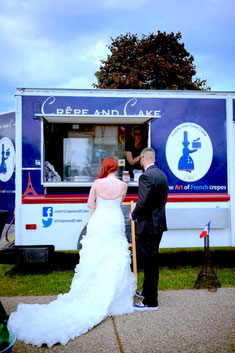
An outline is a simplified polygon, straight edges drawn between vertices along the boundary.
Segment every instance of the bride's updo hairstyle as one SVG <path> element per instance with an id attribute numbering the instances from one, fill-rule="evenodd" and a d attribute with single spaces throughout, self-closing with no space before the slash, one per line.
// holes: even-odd
<path id="1" fill-rule="evenodd" d="M 98 179 L 104 178 L 108 176 L 108 174 L 118 171 L 119 168 L 117 163 L 116 159 L 112 157 L 107 157 L 109 158 L 104 159 L 103 164 L 102 162 L 100 173 L 98 177 Z"/>

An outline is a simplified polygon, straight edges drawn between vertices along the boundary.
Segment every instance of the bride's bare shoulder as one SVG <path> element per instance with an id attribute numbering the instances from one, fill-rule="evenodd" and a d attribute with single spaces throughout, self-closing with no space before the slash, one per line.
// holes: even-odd
<path id="1" fill-rule="evenodd" d="M 127 190 L 128 185 L 127 184 L 126 182 L 119 180 L 117 181 L 121 184 L 119 185 L 124 189 L 122 190 Z"/>
<path id="2" fill-rule="evenodd" d="M 119 180 L 119 181 L 123 186 L 127 187 L 127 183 L 123 181 Z"/>

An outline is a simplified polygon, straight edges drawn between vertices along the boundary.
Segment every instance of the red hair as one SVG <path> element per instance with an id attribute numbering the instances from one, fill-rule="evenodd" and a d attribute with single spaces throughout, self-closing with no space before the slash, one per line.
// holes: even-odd
<path id="1" fill-rule="evenodd" d="M 119 168 L 117 163 L 116 159 L 112 157 L 107 157 L 109 158 L 104 159 L 103 164 L 102 162 L 100 173 L 98 177 L 99 178 L 104 178 L 108 176 L 108 174 L 118 171 Z"/>

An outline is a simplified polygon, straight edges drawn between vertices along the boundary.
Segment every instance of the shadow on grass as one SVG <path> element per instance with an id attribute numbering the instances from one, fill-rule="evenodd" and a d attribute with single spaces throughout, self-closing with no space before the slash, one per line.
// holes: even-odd
<path id="1" fill-rule="evenodd" d="M 204 256 L 204 248 L 183 248 L 185 249 L 179 248 L 181 249 L 159 249 L 159 265 L 162 267 L 166 267 L 173 268 L 190 266 L 193 267 L 197 267 L 202 265 Z M 235 248 L 229 247 L 224 248 L 211 248 L 210 251 L 211 257 L 211 261 L 213 266 L 222 268 L 227 267 L 234 267 L 235 265 L 234 261 L 235 255 Z M 140 256 L 137 258 L 138 268 L 143 268 L 143 261 Z"/>
<path id="2" fill-rule="evenodd" d="M 67 271 L 74 270 L 75 266 L 79 263 L 79 255 L 78 251 L 55 251 L 52 255 L 48 263 L 39 263 L 17 264 L 7 273 L 8 276 L 34 274 L 44 274 L 56 271 Z M 176 268 L 181 267 L 197 267 L 202 265 L 203 261 L 203 248 L 182 248 L 180 249 L 160 249 L 159 258 L 159 263 L 160 267 Z M 230 268 L 234 267 L 235 248 L 230 247 L 224 248 L 211 248 L 211 259 L 213 267 L 223 268 L 227 267 Z M 141 257 L 137 257 L 138 270 L 143 268 Z"/>
<path id="3" fill-rule="evenodd" d="M 50 273 L 54 271 L 67 271 L 74 270 L 75 266 L 79 263 L 79 255 L 78 251 L 70 251 L 68 252 L 56 251 L 51 254 L 50 260 L 46 263 L 30 263 L 16 264 L 11 270 L 7 272 L 7 275 L 10 276 L 20 275 L 24 276 L 28 274 L 45 274 Z M 15 264 L 12 261 L 11 264 Z"/>

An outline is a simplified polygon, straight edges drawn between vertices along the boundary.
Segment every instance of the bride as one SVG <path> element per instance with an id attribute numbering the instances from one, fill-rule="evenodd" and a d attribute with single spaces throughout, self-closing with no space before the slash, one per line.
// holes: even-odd
<path id="1" fill-rule="evenodd" d="M 57 299 L 47 304 L 19 304 L 17 311 L 11 314 L 8 323 L 8 328 L 16 334 L 17 339 L 38 346 L 45 344 L 50 347 L 57 343 L 64 345 L 70 340 L 83 334 L 109 316 L 120 315 L 133 312 L 133 298 L 136 287 L 136 279 L 130 268 L 130 256 L 129 245 L 125 236 L 125 229 L 124 218 L 120 206 L 127 192 L 127 185 L 116 178 L 115 174 L 118 169 L 117 161 L 111 157 L 105 159 L 102 164 L 100 174 L 91 187 L 88 200 L 88 208 L 95 208 L 95 212 L 91 217 L 87 227 L 87 233 L 82 241 L 82 248 L 80 252 L 80 263 L 75 267 L 75 272 L 69 292 L 58 296 Z"/>

